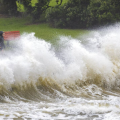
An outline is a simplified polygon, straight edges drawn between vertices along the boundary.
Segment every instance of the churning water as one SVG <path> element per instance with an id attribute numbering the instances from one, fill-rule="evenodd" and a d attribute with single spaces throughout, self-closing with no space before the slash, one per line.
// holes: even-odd
<path id="1" fill-rule="evenodd" d="M 21 35 L 21 38 L 12 43 L 11 42 L 12 48 L 4 51 L 0 53 L 0 120 L 4 119 L 7 120 L 41 120 L 45 119 L 54 120 L 58 119 L 71 120 L 120 120 L 120 28 L 118 23 L 116 25 L 102 29 L 93 31 L 85 36 L 79 37 L 75 39 L 70 37 L 62 36 L 59 37 L 59 40 L 53 44 L 49 43 L 44 40 L 36 38 L 33 33 L 29 34 L 25 34 Z"/>

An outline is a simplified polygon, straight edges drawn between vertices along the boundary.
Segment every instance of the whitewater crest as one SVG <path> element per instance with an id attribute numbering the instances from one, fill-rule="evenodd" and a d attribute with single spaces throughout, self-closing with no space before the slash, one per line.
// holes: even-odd
<path id="1" fill-rule="evenodd" d="M 58 41 L 54 44 L 38 38 L 34 36 L 34 33 L 29 34 L 25 33 L 17 40 L 11 46 L 10 50 L 6 50 L 0 54 L 1 59 L 0 60 L 0 94 L 3 96 L 8 94 L 18 94 L 19 96 L 26 97 L 26 93 L 30 90 L 32 94 L 36 93 L 43 94 L 38 96 L 45 95 L 49 91 L 52 95 L 53 93 L 57 94 L 56 91 L 62 92 L 63 94 L 71 96 L 80 96 L 81 94 L 85 95 L 90 94 L 94 96 L 99 95 L 103 92 L 103 89 L 110 90 L 112 89 L 118 91 L 120 88 L 120 37 L 119 32 L 120 34 L 120 28 L 111 27 L 112 30 L 108 29 L 97 30 L 91 32 L 85 36 L 79 37 L 75 39 L 71 37 L 60 36 Z M 24 90 L 24 95 L 23 93 Z"/>
<path id="2" fill-rule="evenodd" d="M 19 119 L 30 119 L 34 120 L 45 119 L 74 119 L 109 120 L 120 120 L 120 66 L 120 28 L 118 23 L 116 25 L 101 29 L 92 31 L 83 36 L 79 36 L 75 38 L 68 36 L 60 36 L 53 42 L 46 42 L 45 40 L 35 37 L 35 33 L 26 33 L 22 34 L 20 38 L 10 42 L 10 47 L 5 49 L 4 51 L 0 52 L 0 119 Z"/>

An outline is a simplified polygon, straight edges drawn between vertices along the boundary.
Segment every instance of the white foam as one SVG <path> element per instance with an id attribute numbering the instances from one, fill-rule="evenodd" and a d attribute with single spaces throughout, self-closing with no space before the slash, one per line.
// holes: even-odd
<path id="1" fill-rule="evenodd" d="M 14 47 L 0 54 L 0 92 L 3 93 L 0 97 L 4 99 L 9 103 L 0 104 L 0 119 L 9 118 L 7 119 L 17 118 L 30 119 L 28 118 L 37 119 L 88 119 L 86 118 L 96 119 L 111 120 L 109 119 L 119 120 L 120 118 L 119 112 L 120 108 L 119 104 L 120 102 L 119 96 L 120 74 L 120 34 L 120 27 L 111 27 L 108 29 L 96 30 L 94 33 L 94 31 L 88 35 L 75 39 L 69 37 L 61 36 L 60 39 L 55 47 L 50 43 L 46 42 L 46 41 L 35 37 L 34 33 L 21 35 L 21 38 L 14 43 Z M 29 88 L 27 92 L 23 91 L 25 95 L 23 95 L 24 99 L 26 100 L 30 98 L 31 101 L 27 102 L 13 101 L 8 94 L 13 92 L 17 96 L 17 91 L 12 90 L 5 94 L 5 96 L 2 88 L 10 89 L 12 86 L 16 87 L 20 85 L 24 85 L 27 88 L 30 82 L 35 86 L 38 81 L 46 81 L 43 85 L 49 81 L 49 84 L 46 85 L 42 92 L 38 89 L 35 96 L 39 97 L 45 97 L 46 102 L 41 99 L 37 102 L 34 102 L 34 92 L 33 94 Z M 112 88 L 119 91 L 113 92 Z M 48 91 L 50 87 L 52 92 Z M 107 87 L 110 88 L 112 89 L 107 89 Z M 74 97 L 77 96 L 78 98 Z M 56 90 L 53 89 L 56 88 Z"/>
<path id="2" fill-rule="evenodd" d="M 100 84 L 104 82 L 108 84 L 108 86 L 111 86 L 115 84 L 116 78 L 119 79 L 120 61 L 119 62 L 120 52 L 120 45 L 119 28 L 118 28 L 108 33 L 107 31 L 105 35 L 102 35 L 102 32 L 96 31 L 98 32 L 93 32 L 91 36 L 91 38 L 89 34 L 89 39 L 85 39 L 90 41 L 87 44 L 91 45 L 91 48 L 87 49 L 86 48 L 85 44 L 81 44 L 82 40 L 76 39 L 74 39 L 70 37 L 61 37 L 59 42 L 58 42 L 60 50 L 58 54 L 56 54 L 56 49 L 52 49 L 55 47 L 50 43 L 44 41 L 44 40 L 36 38 L 33 33 L 29 34 L 23 34 L 20 39 L 16 42 L 16 47 L 12 53 L 5 51 L 7 56 L 2 58 L 0 61 L 0 66 L 1 64 L 0 70 L 1 75 L 0 79 L 1 83 L 9 82 L 8 83 L 8 84 L 17 83 L 22 84 L 25 82 L 36 82 L 39 78 L 40 77 L 49 79 L 49 78 L 54 80 L 62 84 L 65 83 L 69 84 L 73 84 L 77 81 L 86 81 L 89 79 L 94 80 L 97 78 L 101 81 Z M 101 44 L 100 48 L 95 44 L 93 43 L 97 43 L 99 42 Z M 99 35 L 99 40 L 98 38 Z M 97 50 L 95 49 L 98 48 Z"/>

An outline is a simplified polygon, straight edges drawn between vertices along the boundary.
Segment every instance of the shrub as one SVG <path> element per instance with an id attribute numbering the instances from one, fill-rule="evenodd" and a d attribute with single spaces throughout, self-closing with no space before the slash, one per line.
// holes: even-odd
<path id="1" fill-rule="evenodd" d="M 86 25 L 87 17 L 87 8 L 89 1 L 90 0 L 69 0 L 67 3 L 62 6 L 57 6 L 53 8 L 49 8 L 46 12 L 46 19 L 48 23 L 54 27 L 69 28 L 75 28 L 84 27 L 85 23 Z"/>
<path id="2" fill-rule="evenodd" d="M 105 25 L 115 22 L 120 20 L 120 11 L 119 13 L 120 7 L 120 1 L 116 0 L 69 0 L 67 3 L 62 6 L 58 7 L 51 8 L 47 10 L 46 14 L 46 18 L 49 24 L 53 26 L 53 27 L 70 28 L 83 28 L 96 26 Z"/>

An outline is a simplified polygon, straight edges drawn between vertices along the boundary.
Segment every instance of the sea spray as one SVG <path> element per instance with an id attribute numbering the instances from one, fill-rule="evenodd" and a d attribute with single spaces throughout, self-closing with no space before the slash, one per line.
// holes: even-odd
<path id="1" fill-rule="evenodd" d="M 3 57 L 1 62 L 1 83 L 8 85 L 14 84 L 15 85 L 27 86 L 27 84 L 31 84 L 32 83 L 35 85 L 38 81 L 39 80 L 46 80 L 50 82 L 54 82 L 56 85 L 61 86 L 67 85 L 68 87 L 72 87 L 76 86 L 76 82 L 79 85 L 84 83 L 95 84 L 99 86 L 100 87 L 104 87 L 113 88 L 117 84 L 118 86 L 119 70 L 119 37 L 117 37 L 116 33 L 112 32 L 112 34 L 108 33 L 108 35 L 100 36 L 100 34 L 98 30 L 99 37 L 99 41 L 97 40 L 98 38 L 98 34 L 96 38 L 96 34 L 92 33 L 92 37 L 91 39 L 89 34 L 89 36 L 88 43 L 91 44 L 94 38 L 94 43 L 99 42 L 101 47 L 100 48 L 97 45 L 92 48 L 92 46 L 91 45 L 91 49 L 86 49 L 86 44 L 82 44 L 80 39 L 74 39 L 70 37 L 60 37 L 60 39 L 58 42 L 59 46 L 58 48 L 54 48 L 52 44 L 45 41 L 41 39 L 35 38 L 34 33 L 22 35 L 20 39 L 15 43 L 17 47 L 13 48 L 15 52 L 15 56 L 13 52 L 7 55 L 7 51 L 5 51 L 7 56 Z M 98 49 L 92 49 L 96 47 L 97 48 L 98 47 Z M 59 50 L 59 57 L 57 54 Z M 116 39 L 113 37 L 116 36 Z M 113 42 L 112 38 L 114 38 Z"/>
<path id="2" fill-rule="evenodd" d="M 32 120 L 41 119 L 95 119 L 93 120 L 101 119 L 106 120 L 110 119 L 119 120 L 120 118 L 120 104 L 120 94 L 119 90 L 120 88 L 120 59 L 119 61 L 120 53 L 120 34 L 119 36 L 120 28 L 115 26 L 93 31 L 86 35 L 79 37 L 75 38 L 64 36 L 60 36 L 58 40 L 53 44 L 42 39 L 38 38 L 33 35 L 36 33 L 26 33 L 22 34 L 20 38 L 10 43 L 10 48 L 5 50 L 0 53 L 0 115 L 0 119 L 34 119 Z"/>

